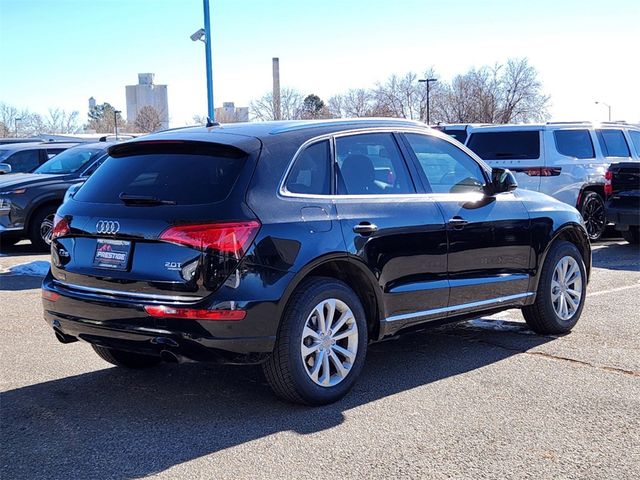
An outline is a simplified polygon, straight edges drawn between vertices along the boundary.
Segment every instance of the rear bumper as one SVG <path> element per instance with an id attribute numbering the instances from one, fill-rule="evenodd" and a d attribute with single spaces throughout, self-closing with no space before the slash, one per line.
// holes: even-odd
<path id="1" fill-rule="evenodd" d="M 640 209 L 628 207 L 620 207 L 607 203 L 605 209 L 607 222 L 614 223 L 617 230 L 626 230 L 628 226 L 638 226 L 640 223 Z"/>
<path id="2" fill-rule="evenodd" d="M 91 298 L 87 296 L 70 294 L 57 286 L 49 273 L 44 279 L 42 288 L 60 295 L 56 302 L 43 298 L 44 319 L 66 343 L 78 339 L 92 344 L 139 353 L 159 356 L 167 352 L 180 359 L 199 361 L 210 361 L 226 363 L 259 363 L 268 357 L 275 345 L 275 335 L 264 335 L 265 329 L 252 328 L 251 325 L 261 322 L 259 304 L 248 309 L 246 319 L 238 321 L 207 321 L 180 319 L 157 319 L 146 314 L 143 303 Z M 249 335 L 250 330 L 260 334 L 256 336 Z"/>

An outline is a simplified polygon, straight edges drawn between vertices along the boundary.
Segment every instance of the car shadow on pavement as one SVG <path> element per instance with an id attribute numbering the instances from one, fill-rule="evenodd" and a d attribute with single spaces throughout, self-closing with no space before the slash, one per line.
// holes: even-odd
<path id="1" fill-rule="evenodd" d="M 42 276 L 25 275 L 15 275 L 11 273 L 0 274 L 0 291 L 18 291 L 36 289 L 40 288 L 42 284 L 43 278 Z"/>
<path id="2" fill-rule="evenodd" d="M 634 245 L 625 242 L 623 243 L 615 243 L 592 250 L 592 257 L 593 267 L 615 270 L 640 271 L 640 246 Z"/>
<path id="3" fill-rule="evenodd" d="M 47 254 L 48 250 L 39 249 L 33 246 L 30 242 L 26 241 L 22 241 L 13 245 L 0 242 L 0 254 L 8 256 L 17 256 L 32 255 Z"/>
<path id="4" fill-rule="evenodd" d="M 550 337 L 523 334 L 512 331 L 502 332 L 479 330 L 463 326 L 453 326 L 432 331 L 412 333 L 370 346 L 364 370 L 356 386 L 343 400 L 328 406 L 313 408 L 289 404 L 275 399 L 257 366 L 220 366 L 208 364 L 164 365 L 144 371 L 110 368 L 15 389 L 0 394 L 0 415 L 3 447 L 0 454 L 1 478 L 139 478 L 163 471 L 175 465 L 281 432 L 291 431 L 303 435 L 338 427 L 346 421 L 345 412 L 364 404 L 408 390 L 427 387 L 441 380 L 474 371 L 550 341 Z M 501 337 L 507 346 L 498 346 L 487 339 Z M 398 403 L 397 415 L 403 415 L 402 403 Z"/>

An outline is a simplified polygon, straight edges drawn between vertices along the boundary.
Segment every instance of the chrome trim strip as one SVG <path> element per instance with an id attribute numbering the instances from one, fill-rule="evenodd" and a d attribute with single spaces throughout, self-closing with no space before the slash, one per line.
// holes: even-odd
<path id="1" fill-rule="evenodd" d="M 397 315 L 385 318 L 386 322 L 394 322 L 403 320 L 407 320 L 419 317 L 427 316 L 472 308 L 486 306 L 508 302 L 519 299 L 525 298 L 534 295 L 534 292 L 527 292 L 525 293 L 517 294 L 469 303 L 423 311 L 415 312 L 407 314 Z"/>
<path id="2" fill-rule="evenodd" d="M 460 279 L 450 279 L 449 282 L 451 288 L 465 287 L 470 286 L 491 284 L 512 281 L 529 281 L 529 275 L 525 274 L 502 274 L 495 276 Z"/>
<path id="3" fill-rule="evenodd" d="M 80 286 L 58 280 L 53 280 L 53 284 L 58 284 L 66 288 L 73 290 L 77 290 L 98 296 L 98 294 L 102 294 L 117 297 L 131 297 L 139 299 L 154 300 L 190 302 L 195 302 L 201 300 L 201 297 L 164 295 L 138 293 L 132 292 L 121 291 L 99 288 Z"/>

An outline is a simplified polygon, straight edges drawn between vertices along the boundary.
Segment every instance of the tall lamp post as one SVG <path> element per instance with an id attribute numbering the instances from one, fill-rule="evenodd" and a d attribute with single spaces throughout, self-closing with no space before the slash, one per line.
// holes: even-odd
<path id="1" fill-rule="evenodd" d="M 595 101 L 595 104 L 599 105 L 603 105 L 607 107 L 608 109 L 608 121 L 611 121 L 611 106 L 605 102 Z"/>
<path id="2" fill-rule="evenodd" d="M 118 115 L 122 112 L 118 110 L 114 110 L 114 116 L 115 132 L 115 136 L 116 142 L 118 139 L 118 125 L 117 123 Z"/>
<path id="3" fill-rule="evenodd" d="M 15 136 L 17 139 L 18 135 L 18 122 L 20 122 L 24 119 L 20 118 L 15 118 L 14 121 Z"/>
<path id="4" fill-rule="evenodd" d="M 438 80 L 434 78 L 428 78 L 424 79 L 419 79 L 418 82 L 422 83 L 426 83 L 427 98 L 426 115 L 426 122 L 428 126 L 430 123 L 430 83 L 433 82 L 437 82 Z"/>
<path id="5" fill-rule="evenodd" d="M 204 16 L 204 29 L 200 29 L 190 36 L 192 41 L 203 41 L 205 45 L 205 54 L 207 85 L 208 113 L 208 118 L 211 122 L 215 122 L 214 100 L 213 95 L 212 69 L 211 48 L 210 19 L 210 13 L 209 0 L 203 0 Z"/>

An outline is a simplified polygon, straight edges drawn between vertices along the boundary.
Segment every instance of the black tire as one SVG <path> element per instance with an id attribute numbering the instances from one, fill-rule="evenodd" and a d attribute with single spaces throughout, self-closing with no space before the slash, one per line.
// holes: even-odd
<path id="1" fill-rule="evenodd" d="M 276 395 L 287 401 L 309 405 L 322 405 L 334 402 L 346 395 L 356 381 L 362 369 L 365 360 L 368 337 L 365 313 L 358 296 L 344 283 L 336 279 L 324 277 L 310 277 L 301 284 L 293 294 L 282 317 L 274 351 L 267 361 L 262 365 L 266 379 Z M 317 305 L 326 299 L 337 299 L 346 304 L 353 314 L 357 328 L 357 349 L 350 370 L 339 383 L 333 386 L 320 386 L 313 381 L 307 372 L 307 366 L 302 357 L 303 330 L 308 319 Z"/>
<path id="2" fill-rule="evenodd" d="M 534 331 L 541 334 L 559 334 L 569 332 L 576 324 L 580 317 L 586 297 L 587 278 L 583 258 L 575 245 L 566 241 L 557 241 L 550 248 L 543 266 L 537 290 L 535 303 L 522 309 L 523 315 L 529 327 Z M 564 320 L 557 314 L 552 301 L 552 282 L 554 271 L 560 260 L 568 256 L 576 260 L 580 271 L 582 281 L 579 305 L 574 314 L 569 318 Z"/>
<path id="3" fill-rule="evenodd" d="M 596 192 L 590 191 L 584 193 L 580 208 L 580 212 L 585 222 L 585 224 L 590 241 L 596 241 L 601 238 L 606 228 L 607 223 L 606 221 L 604 199 Z"/>
<path id="4" fill-rule="evenodd" d="M 50 248 L 50 239 L 48 242 L 41 234 L 41 229 L 44 225 L 44 221 L 51 222 L 51 229 L 53 225 L 53 218 L 57 209 L 57 206 L 54 205 L 50 206 L 46 206 L 37 211 L 32 217 L 28 228 L 29 234 L 29 239 L 34 247 L 36 249 L 40 251 L 48 251 Z"/>
<path id="5" fill-rule="evenodd" d="M 622 236 L 629 244 L 637 245 L 640 241 L 640 226 L 630 226 L 628 230 L 620 232 Z"/>
<path id="6" fill-rule="evenodd" d="M 124 367 L 134 369 L 140 369 L 152 367 L 160 363 L 162 358 L 154 356 L 134 353 L 95 345 L 90 345 L 100 357 L 107 362 L 120 367 Z"/>

